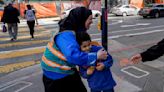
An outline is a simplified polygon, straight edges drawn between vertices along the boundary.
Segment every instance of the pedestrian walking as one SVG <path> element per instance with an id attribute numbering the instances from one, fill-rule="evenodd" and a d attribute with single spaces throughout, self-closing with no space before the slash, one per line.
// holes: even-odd
<path id="1" fill-rule="evenodd" d="M 89 29 L 90 25 L 92 22 L 92 11 L 84 7 L 78 7 L 76 8 L 71 10 L 68 16 L 68 17 L 65 18 L 59 21 L 59 31 L 48 44 L 44 53 L 42 57 L 41 64 L 41 65 L 43 72 L 43 81 L 45 89 L 45 92 L 87 92 L 87 91 L 82 82 L 79 74 L 76 69 L 76 65 L 82 66 L 87 65 L 91 65 L 95 64 L 97 59 L 106 59 L 107 57 L 107 52 L 102 50 L 100 50 L 96 53 L 97 52 L 90 53 L 82 52 L 79 45 L 76 40 L 76 33 L 80 31 L 85 31 Z"/>
<path id="2" fill-rule="evenodd" d="M 87 79 L 89 86 L 91 90 L 91 92 L 114 92 L 114 87 L 116 84 L 112 76 L 112 74 L 110 70 L 111 65 L 112 67 L 113 61 L 112 57 L 109 53 L 108 56 L 106 60 L 97 60 L 96 65 L 90 66 L 81 66 L 79 67 L 80 73 L 82 76 L 82 77 Z M 90 36 L 89 36 L 87 32 L 78 32 L 76 35 L 76 37 L 77 41 L 80 46 L 81 50 L 87 53 L 92 52 L 96 52 L 101 49 L 103 48 L 100 46 L 92 45 Z"/>
<path id="3" fill-rule="evenodd" d="M 30 4 L 27 4 L 29 5 L 25 5 L 27 6 L 27 10 L 24 11 L 24 14 L 27 21 L 28 26 L 30 30 L 31 40 L 35 39 L 34 38 L 34 33 L 35 21 L 35 19 L 37 24 L 38 24 L 37 19 L 35 15 L 35 12 L 32 8 Z"/>
<path id="4" fill-rule="evenodd" d="M 11 39 L 11 41 L 15 41 L 17 38 L 18 28 L 18 24 L 16 23 L 20 23 L 20 22 L 19 18 L 18 18 L 20 14 L 18 10 L 17 8 L 16 10 L 15 6 L 14 8 L 12 3 L 11 3 L 9 3 L 5 8 L 4 6 L 4 10 L 3 15 L 1 21 L 2 23 L 3 21 L 3 24 L 7 23 L 8 28 L 8 32 Z"/>

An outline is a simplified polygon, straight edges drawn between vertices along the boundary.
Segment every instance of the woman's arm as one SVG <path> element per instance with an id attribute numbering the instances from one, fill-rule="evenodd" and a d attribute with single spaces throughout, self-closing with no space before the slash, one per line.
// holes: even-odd
<path id="1" fill-rule="evenodd" d="M 69 63 L 82 66 L 89 66 L 95 64 L 97 57 L 97 53 L 86 53 L 81 51 L 80 48 L 80 47 L 76 41 L 75 35 L 74 35 L 72 31 L 66 31 L 64 32 L 63 32 L 56 36 L 54 40 L 55 40 L 57 46 L 64 55 Z"/>
<path id="2" fill-rule="evenodd" d="M 80 74 L 82 77 L 87 79 L 88 77 L 89 79 L 89 75 L 87 73 L 87 68 L 83 68 L 83 67 L 84 66 L 80 67 L 79 66 Z"/>
<path id="3" fill-rule="evenodd" d="M 108 55 L 107 59 L 103 62 L 105 66 L 105 68 L 110 68 L 113 64 L 113 60 L 112 56 L 108 53 Z"/>
<path id="4" fill-rule="evenodd" d="M 105 67 L 106 68 L 110 68 L 113 64 L 113 60 L 112 56 L 108 53 L 107 59 L 106 60 L 102 60 Z M 92 46 L 92 50 L 93 52 L 97 52 L 99 50 L 103 48 L 100 46 Z"/>

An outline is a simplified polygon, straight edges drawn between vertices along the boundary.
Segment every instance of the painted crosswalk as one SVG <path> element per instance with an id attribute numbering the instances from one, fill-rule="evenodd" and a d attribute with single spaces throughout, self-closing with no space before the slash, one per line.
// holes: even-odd
<path id="1" fill-rule="evenodd" d="M 35 61 L 35 58 L 36 54 L 42 54 L 44 52 L 46 44 L 47 44 L 49 40 L 52 35 L 52 30 L 47 29 L 42 26 L 37 26 L 35 32 L 35 38 L 34 40 L 30 40 L 29 29 L 27 27 L 23 27 L 19 28 L 17 41 L 11 42 L 9 37 L 8 34 L 9 33 L 1 33 L 0 31 L 0 76 L 2 72 L 3 73 L 8 73 L 13 72 L 17 70 L 31 66 L 39 63 L 38 56 Z M 32 57 L 31 59 L 26 59 L 27 56 L 27 58 Z M 16 57 L 19 61 L 15 60 Z M 6 63 L 1 63 L 5 61 Z M 23 59 L 21 60 L 18 59 Z M 33 47 L 34 46 L 36 47 Z"/>
<path id="2" fill-rule="evenodd" d="M 18 40 L 14 42 L 10 42 L 8 37 L 7 34 L 0 34 L 0 75 L 4 73 L 9 73 L 20 70 L 20 69 L 39 64 L 40 60 L 40 59 L 37 58 L 36 60 L 34 59 L 36 54 L 41 54 L 43 53 L 45 49 L 46 43 L 48 43 L 52 35 L 51 32 L 53 30 L 48 30 L 43 27 L 39 27 L 42 29 L 34 36 L 37 37 L 33 40 L 30 40 L 30 37 L 28 31 L 24 31 L 20 32 L 19 31 L 20 35 L 18 35 Z M 117 89 L 121 88 L 119 87 L 124 88 L 121 86 L 119 86 L 122 82 L 123 84 L 124 85 L 131 85 L 131 91 L 128 92 L 133 92 L 135 88 L 135 90 L 141 90 L 141 86 L 139 86 L 132 81 L 132 82 L 127 82 L 132 80 L 128 80 L 129 77 L 133 79 L 141 79 L 149 76 L 153 72 L 146 68 L 137 66 L 132 66 L 129 68 L 117 67 L 119 72 L 128 78 L 123 78 L 127 81 L 121 81 L 124 79 L 119 80 L 119 77 L 117 76 L 123 76 L 116 73 L 116 76 L 114 73 L 115 78 L 117 78 L 117 82 L 120 84 L 117 86 Z M 114 41 L 115 37 L 113 35 L 113 39 L 111 36 L 108 43 L 108 44 L 110 47 L 109 51 L 113 56 L 115 58 L 120 59 L 125 57 L 129 57 L 134 54 L 138 52 L 135 51 L 139 51 L 138 47 L 141 47 L 147 45 L 151 45 L 157 42 L 157 41 L 149 43 L 146 43 L 138 45 L 132 46 L 128 46 L 115 40 Z M 164 62 L 160 61 L 156 61 L 158 62 L 150 62 L 142 64 L 144 66 L 152 67 L 157 69 L 158 68 L 164 67 Z M 92 40 L 96 41 L 100 41 L 102 39 L 100 38 L 94 38 L 94 36 L 101 35 L 98 33 L 96 34 L 90 34 L 92 35 L 94 39 Z M 18 61 L 20 62 L 12 60 L 16 58 L 22 59 Z M 123 92 L 126 92 L 126 89 L 130 86 L 123 86 L 125 87 L 125 91 L 121 91 Z M 13 48 L 9 50 L 7 50 L 5 51 L 5 48 Z M 1 64 L 1 62 L 9 62 L 5 64 Z M 132 71 L 136 71 L 138 73 L 130 72 Z M 30 59 L 26 60 L 27 56 L 29 56 L 28 58 Z M 161 30 L 157 31 L 155 32 L 161 32 Z M 143 33 L 146 34 L 151 34 L 149 33 Z M 138 35 L 143 35 L 141 34 L 135 34 Z M 115 62 L 113 63 L 119 63 L 117 62 L 119 61 Z M 18 47 L 22 47 L 23 48 L 18 48 Z M 122 72 L 121 70 L 122 68 Z"/>
<path id="3" fill-rule="evenodd" d="M 41 40 L 39 39 L 31 41 L 32 40 L 24 41 L 20 41 L 22 40 L 26 40 L 30 38 L 31 37 L 27 34 L 22 36 L 23 35 L 18 36 L 18 41 L 14 42 L 8 42 L 0 44 L 0 50 L 1 48 L 0 57 L 1 55 L 0 59 L 7 59 L 11 58 L 22 57 L 30 55 L 39 54 L 44 52 L 45 48 L 45 46 L 30 47 L 31 45 L 35 45 L 44 43 L 46 44 L 49 40 L 52 35 L 51 34 L 51 30 L 45 32 L 46 28 L 45 30 L 43 27 L 40 27 L 43 31 L 40 32 L 40 34 L 37 34 L 35 35 L 37 39 L 38 38 L 46 37 L 49 39 L 45 39 Z M 118 43 L 119 42 L 112 40 L 109 41 L 110 46 L 111 49 L 113 50 L 112 53 L 115 53 L 124 51 L 138 47 L 139 46 L 128 47 L 127 49 L 127 46 L 122 44 L 118 44 Z M 17 50 L 3 51 L 3 48 L 8 48 L 16 46 L 14 47 L 23 46 L 29 46 L 29 48 L 26 48 Z M 160 61 L 159 61 L 155 63 L 154 62 L 154 67 L 158 67 L 160 64 L 160 67 L 164 66 L 164 63 Z M 10 39 L 7 37 L 2 37 L 4 38 L 0 38 L 0 41 L 5 41 Z M 152 67 L 153 67 L 153 63 L 149 64 L 146 63 L 146 65 L 148 65 Z M 100 38 L 96 38 L 92 40 L 100 41 Z M 96 36 L 95 34 L 91 34 L 92 36 Z M 27 31 L 23 31 L 26 33 L 27 33 Z M 148 45 L 152 44 L 154 43 L 150 43 Z M 114 44 L 115 44 L 115 46 L 111 46 Z M 143 44 L 146 45 L 146 44 L 147 43 Z M 111 47 L 115 47 L 113 48 L 111 48 Z"/>

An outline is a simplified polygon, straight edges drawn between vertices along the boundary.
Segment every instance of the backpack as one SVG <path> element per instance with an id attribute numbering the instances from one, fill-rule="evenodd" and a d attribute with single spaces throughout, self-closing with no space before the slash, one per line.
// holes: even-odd
<path id="1" fill-rule="evenodd" d="M 26 10 L 25 16 L 28 22 L 29 21 L 34 21 L 35 19 L 35 15 L 33 10 Z"/>

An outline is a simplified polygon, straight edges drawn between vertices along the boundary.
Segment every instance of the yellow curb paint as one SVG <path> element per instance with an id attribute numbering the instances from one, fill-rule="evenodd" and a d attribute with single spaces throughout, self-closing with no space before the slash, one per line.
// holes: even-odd
<path id="1" fill-rule="evenodd" d="M 45 48 L 35 48 L 37 49 L 32 49 L 21 51 L 17 51 L 6 53 L 0 53 L 0 59 L 4 59 L 11 58 L 20 57 L 30 55 L 42 53 L 44 52 Z"/>
<path id="2" fill-rule="evenodd" d="M 20 27 L 18 33 L 30 32 L 29 31 L 29 30 L 26 26 L 26 28 Z M 36 25 L 35 30 L 40 31 L 44 30 L 46 29 L 42 26 L 37 26 Z"/>
<path id="3" fill-rule="evenodd" d="M 32 40 L 34 41 L 21 42 L 16 42 L 12 43 L 2 44 L 1 43 L 0 48 L 3 48 L 15 46 L 25 46 L 34 44 L 45 43 L 49 41 L 50 40 L 36 40 L 38 41 Z"/>
<path id="4" fill-rule="evenodd" d="M 0 66 L 0 73 L 7 73 L 12 72 L 16 70 L 28 67 L 33 65 L 38 64 L 41 62 L 39 61 L 25 61 L 27 62 L 22 62 L 18 63 L 10 64 L 2 66 Z"/>
<path id="5" fill-rule="evenodd" d="M 51 37 L 51 34 L 49 33 L 45 33 L 44 31 L 44 33 L 36 35 L 34 36 L 37 37 Z M 29 36 L 18 36 L 17 40 L 18 38 L 18 40 L 22 39 L 26 39 L 29 38 L 30 40 L 31 36 L 27 35 Z M 0 38 L 0 41 L 6 41 L 10 40 L 10 38 Z"/>
<path id="6" fill-rule="evenodd" d="M 29 34 L 29 30 L 26 26 L 26 28 L 19 27 L 18 34 L 25 33 Z M 46 31 L 44 30 L 48 31 L 50 30 L 47 30 L 43 27 L 44 26 L 38 26 L 40 27 L 35 27 L 35 31 L 36 29 L 35 33 L 36 32 L 40 31 L 38 32 L 44 31 Z M 5 33 L 4 35 L 8 36 L 6 35 L 9 35 Z"/>

